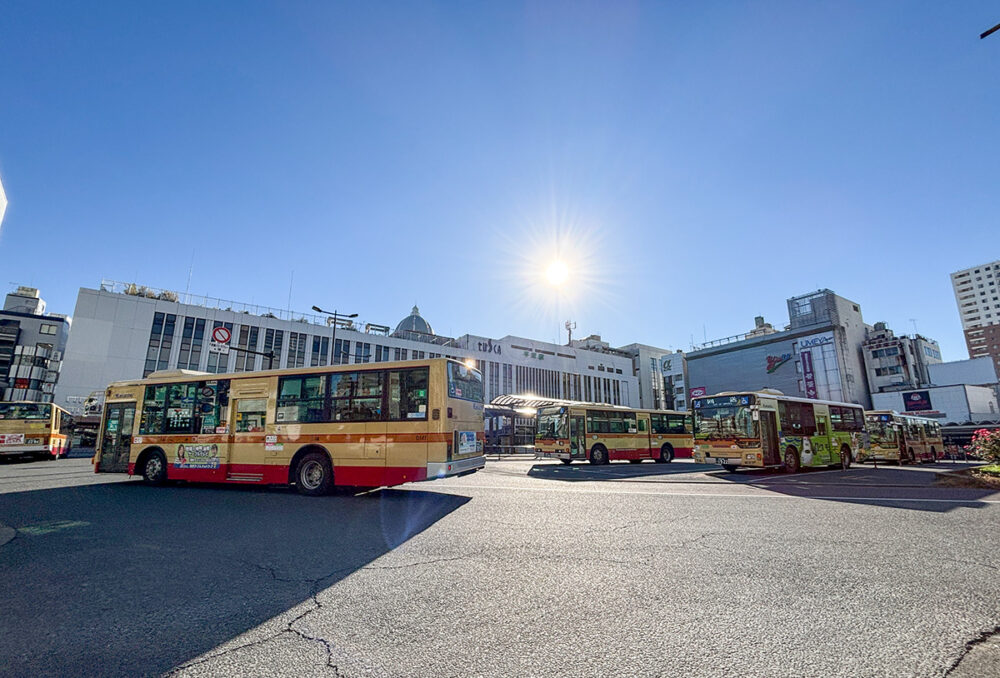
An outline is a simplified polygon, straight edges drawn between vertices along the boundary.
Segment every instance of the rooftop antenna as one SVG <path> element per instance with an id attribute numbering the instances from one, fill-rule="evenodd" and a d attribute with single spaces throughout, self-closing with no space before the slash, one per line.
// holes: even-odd
<path id="1" fill-rule="evenodd" d="M 291 318 L 291 314 L 290 310 L 291 304 L 292 288 L 294 277 L 294 268 L 290 275 L 290 279 L 288 297 L 287 305 L 286 309 L 288 313 L 289 318 Z"/>
<path id="2" fill-rule="evenodd" d="M 917 325 L 917 320 L 913 318 L 908 319 L 912 324 L 913 326 L 914 334 L 918 334 Z"/>
<path id="3" fill-rule="evenodd" d="M 194 247 L 192 250 L 190 263 L 189 268 L 189 274 L 187 280 L 187 284 L 185 290 L 185 303 L 188 299 L 190 287 L 190 284 L 193 272 L 193 264 L 195 253 Z"/>
<path id="4" fill-rule="evenodd" d="M 568 339 L 567 346 L 572 346 L 572 331 L 577 328 L 577 323 L 573 321 L 567 320 L 565 323 L 565 327 L 568 332 Z"/>

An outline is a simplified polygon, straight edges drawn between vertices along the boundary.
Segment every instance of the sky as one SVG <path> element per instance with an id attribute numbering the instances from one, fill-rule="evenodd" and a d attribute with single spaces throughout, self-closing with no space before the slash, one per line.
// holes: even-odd
<path id="1" fill-rule="evenodd" d="M 597 333 L 616 346 L 637 342 L 674 349 L 747 331 L 758 313 L 779 327 L 787 323 L 786 298 L 826 287 L 860 304 L 866 322 L 886 321 L 898 333 L 920 332 L 940 341 L 945 360 L 968 358 L 948 273 L 1000 258 L 998 187 L 1000 183 L 1000 32 L 980 41 L 979 34 L 1000 21 L 1000 6 L 990 2 L 400 2 L 50 2 L 6 0 L 0 16 L 0 176 L 9 202 L 0 232 L 0 285 L 27 284 L 40 288 L 50 311 L 72 314 L 78 289 L 108 279 L 295 310 L 319 306 L 394 326 L 415 304 L 440 335 L 516 336 L 565 342 L 564 321 L 576 322 L 575 337 Z M 566 282 L 556 288 L 544 276 L 553 261 L 565 262 Z"/>

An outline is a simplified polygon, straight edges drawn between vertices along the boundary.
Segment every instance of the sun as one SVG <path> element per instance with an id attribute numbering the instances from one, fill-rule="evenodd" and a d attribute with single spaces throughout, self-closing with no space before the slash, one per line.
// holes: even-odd
<path id="1" fill-rule="evenodd" d="M 548 282 L 554 286 L 560 286 L 568 279 L 568 267 L 560 260 L 555 260 L 550 263 L 545 272 L 545 276 Z"/>

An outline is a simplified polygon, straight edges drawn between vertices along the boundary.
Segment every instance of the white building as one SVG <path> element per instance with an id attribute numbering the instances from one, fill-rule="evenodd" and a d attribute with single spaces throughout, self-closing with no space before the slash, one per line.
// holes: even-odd
<path id="1" fill-rule="evenodd" d="M 36 288 L 21 286 L 7 295 L 0 316 L 0 399 L 9 401 L 22 400 L 26 401 L 49 402 L 53 399 L 62 364 L 63 355 L 70 329 L 70 319 L 63 315 L 45 313 L 45 302 Z"/>
<path id="2" fill-rule="evenodd" d="M 998 381 L 997 373 L 992 360 L 988 357 L 983 357 L 965 360 L 945 362 L 929 365 L 928 368 L 931 384 L 939 386 L 965 384 L 983 386 L 995 386 Z"/>
<path id="3" fill-rule="evenodd" d="M 631 356 L 633 360 L 633 371 L 638 380 L 640 407 L 651 409 L 687 410 L 687 400 L 686 379 L 687 373 L 685 356 L 683 352 L 634 343 L 619 348 L 616 350 Z"/>
<path id="4" fill-rule="evenodd" d="M 930 385 L 929 369 L 931 365 L 941 363 L 941 353 L 937 342 L 918 334 L 911 336 L 897 336 L 882 322 L 877 322 L 869 332 L 861 347 L 870 391 L 872 393 L 912 389 Z"/>
<path id="5" fill-rule="evenodd" d="M 970 358 L 990 357 L 996 366 L 1000 366 L 1000 260 L 951 273 L 951 279 Z"/>
<path id="6" fill-rule="evenodd" d="M 122 283 L 104 282 L 99 289 L 80 288 L 57 394 L 57 403 L 76 411 L 93 391 L 102 391 L 113 381 L 139 378 L 161 369 L 188 369 L 214 373 L 268 369 L 271 361 L 265 354 L 273 354 L 273 368 L 299 367 L 419 359 L 443 356 L 474 360 L 484 375 L 486 401 L 503 394 L 530 393 L 542 397 L 592 401 L 632 406 L 639 406 L 638 383 L 630 356 L 558 345 L 514 336 L 492 338 L 470 335 L 454 338 L 437 336 L 416 308 L 391 331 L 389 326 L 341 319 L 334 325 L 330 318 L 171 292 Z M 214 329 L 222 327 L 231 335 L 232 350 L 228 356 L 207 350 Z"/>
<path id="7" fill-rule="evenodd" d="M 903 413 L 936 418 L 943 424 L 995 420 L 999 411 L 996 393 L 992 388 L 961 384 L 948 386 L 936 386 L 918 390 L 872 393 L 873 409 L 893 410 Z"/>

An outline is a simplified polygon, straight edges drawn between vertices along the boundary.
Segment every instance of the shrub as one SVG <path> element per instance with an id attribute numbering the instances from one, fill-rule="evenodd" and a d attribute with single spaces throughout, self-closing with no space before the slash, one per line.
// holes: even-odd
<path id="1" fill-rule="evenodd" d="M 983 459 L 995 464 L 1000 464 L 1000 429 L 994 430 L 980 429 L 973 433 L 971 449 Z"/>

